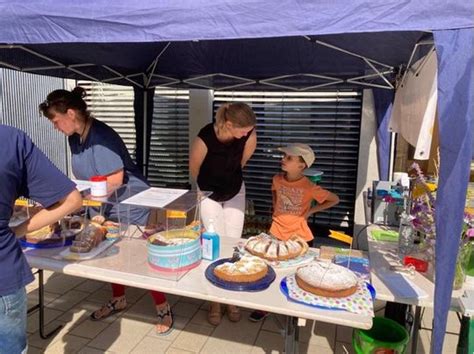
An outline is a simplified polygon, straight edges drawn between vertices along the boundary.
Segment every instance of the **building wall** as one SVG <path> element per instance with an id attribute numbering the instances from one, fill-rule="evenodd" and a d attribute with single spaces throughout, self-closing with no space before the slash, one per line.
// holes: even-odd
<path id="1" fill-rule="evenodd" d="M 378 179 L 378 166 L 376 146 L 376 133 L 377 129 L 375 112 L 374 107 L 374 100 L 372 90 L 368 89 L 363 91 L 362 115 L 361 124 L 359 152 L 358 174 L 356 194 L 353 237 L 355 237 L 360 233 L 359 237 L 353 240 L 360 248 L 367 249 L 366 234 L 364 228 L 370 219 L 370 215 L 366 215 L 368 209 L 363 205 L 366 201 L 364 194 L 368 188 L 372 186 L 372 181 Z"/>
<path id="2" fill-rule="evenodd" d="M 211 122 L 213 117 L 213 91 L 211 90 L 195 89 L 190 90 L 189 111 L 189 149 L 191 149 L 192 144 L 197 135 L 202 127 Z M 191 184 L 195 182 L 190 175 L 189 177 Z"/>
<path id="3" fill-rule="evenodd" d="M 52 124 L 44 117 L 39 112 L 38 105 L 45 100 L 48 93 L 56 89 L 60 89 L 64 88 L 65 83 L 63 79 L 49 77 L 15 71 L 7 69 L 0 69 L 0 123 L 7 125 L 14 126 L 23 130 L 30 136 L 33 141 L 49 158 L 56 166 L 64 172 L 67 172 L 67 160 L 68 156 L 66 139 L 63 134 L 53 129 Z"/>

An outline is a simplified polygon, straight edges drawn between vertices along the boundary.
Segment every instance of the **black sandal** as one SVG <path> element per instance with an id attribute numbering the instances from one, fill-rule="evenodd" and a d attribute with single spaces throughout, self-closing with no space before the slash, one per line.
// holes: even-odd
<path id="1" fill-rule="evenodd" d="M 90 314 L 90 318 L 91 320 L 96 321 L 101 320 L 110 316 L 125 309 L 127 305 L 125 297 L 118 299 L 113 299 L 99 309 Z M 118 305 L 122 305 L 124 307 L 118 307 Z"/>
<path id="2" fill-rule="evenodd" d="M 155 327 L 156 331 L 156 334 L 160 336 L 168 335 L 172 330 L 174 321 L 172 312 L 169 303 L 167 303 L 165 307 L 161 310 L 157 310 L 158 323 Z M 163 332 L 158 331 L 157 326 L 160 325 L 165 325 L 164 320 L 168 315 L 171 319 L 171 321 L 167 330 Z"/>

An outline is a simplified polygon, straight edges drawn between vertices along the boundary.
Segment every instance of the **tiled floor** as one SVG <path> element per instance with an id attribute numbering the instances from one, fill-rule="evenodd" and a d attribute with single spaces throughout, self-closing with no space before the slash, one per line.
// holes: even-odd
<path id="1" fill-rule="evenodd" d="M 82 353 L 86 354 L 105 353 L 220 353 L 278 353 L 283 352 L 284 337 L 280 334 L 285 320 L 283 316 L 268 317 L 263 323 L 252 323 L 247 320 L 249 311 L 244 309 L 242 320 L 238 323 L 231 323 L 226 319 L 217 327 L 211 326 L 206 319 L 206 303 L 192 299 L 168 296 L 175 315 L 175 323 L 173 332 L 166 336 L 158 336 L 154 330 L 154 311 L 151 298 L 145 290 L 131 288 L 127 289 L 128 309 L 103 321 L 90 321 L 88 315 L 110 297 L 109 285 L 95 281 L 45 272 L 46 331 L 50 330 L 59 325 L 64 326 L 57 335 L 47 340 L 40 339 L 38 328 L 38 313 L 31 314 L 28 322 L 29 344 L 29 353 Z M 352 329 L 347 327 L 311 321 L 307 321 L 306 326 L 300 328 L 299 353 L 316 353 L 320 354 L 333 353 L 354 353 L 351 343 Z M 459 328 L 459 323 L 454 313 L 450 314 L 443 353 L 455 353 Z M 429 353 L 432 312 L 427 310 L 423 319 L 423 328 L 420 334 L 419 353 Z M 38 296 L 37 283 L 32 283 L 28 287 L 30 305 L 37 303 Z M 383 304 L 376 304 L 376 308 L 383 308 Z"/>

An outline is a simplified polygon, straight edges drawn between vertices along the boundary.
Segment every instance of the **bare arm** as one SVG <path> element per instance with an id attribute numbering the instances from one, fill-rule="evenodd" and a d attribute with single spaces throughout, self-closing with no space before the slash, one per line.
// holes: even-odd
<path id="1" fill-rule="evenodd" d="M 48 209 L 43 209 L 26 221 L 17 227 L 13 229 L 16 236 L 23 236 L 29 232 L 35 231 L 45 226 L 52 224 L 67 215 L 79 209 L 82 205 L 82 198 L 80 194 L 77 190 L 73 190 L 63 199 Z"/>
<path id="2" fill-rule="evenodd" d="M 329 192 L 329 194 L 327 198 L 324 202 L 313 207 L 308 211 L 307 217 L 308 217 L 313 214 L 332 207 L 337 204 L 339 203 L 339 198 L 336 194 Z"/>
<path id="3" fill-rule="evenodd" d="M 201 138 L 196 137 L 191 147 L 190 153 L 189 164 L 189 170 L 192 177 L 196 182 L 201 166 L 208 151 L 207 147 Z"/>
<path id="4" fill-rule="evenodd" d="M 272 215 L 275 212 L 276 208 L 276 204 L 277 198 L 276 191 L 274 190 L 272 190 Z"/>
<path id="5" fill-rule="evenodd" d="M 244 167 L 255 151 L 257 144 L 257 136 L 256 131 L 257 130 L 253 129 L 251 134 L 248 139 L 245 145 L 242 158 L 241 164 L 242 168 Z"/>
<path id="6" fill-rule="evenodd" d="M 109 186 L 113 187 L 113 186 L 117 187 L 122 185 L 124 180 L 124 169 L 122 168 L 108 175 L 107 176 L 107 182 Z"/>

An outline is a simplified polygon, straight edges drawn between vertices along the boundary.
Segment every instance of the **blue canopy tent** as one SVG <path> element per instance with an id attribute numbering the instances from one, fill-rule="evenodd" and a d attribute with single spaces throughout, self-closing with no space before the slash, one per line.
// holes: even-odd
<path id="1" fill-rule="evenodd" d="M 358 84 L 385 90 L 393 90 L 395 77 L 407 62 L 415 43 L 432 31 L 438 58 L 438 109 L 441 160 L 436 222 L 437 230 L 434 348 L 434 353 L 441 353 L 449 307 L 471 157 L 474 96 L 473 60 L 474 22 L 474 3 L 460 0 L 425 0 L 401 3 L 395 0 L 317 1 L 284 0 L 277 2 L 265 0 L 243 0 L 236 2 L 212 2 L 203 0 L 159 1 L 144 0 L 139 2 L 98 0 L 79 3 L 25 0 L 21 3 L 0 1 L 0 66 L 55 76 L 96 80 L 136 86 L 137 97 L 149 95 L 149 89 L 157 85 L 220 88 L 250 88 L 254 86 L 290 87 L 297 90 L 344 87 Z M 381 128 L 387 122 L 391 101 L 385 96 L 376 102 Z M 384 147 L 388 134 L 380 128 L 380 145 Z M 147 137 L 147 119 L 144 115 L 142 134 Z M 299 75 L 297 82 L 288 75 Z M 146 164 L 146 143 L 143 157 Z"/>

